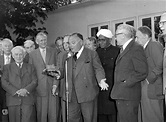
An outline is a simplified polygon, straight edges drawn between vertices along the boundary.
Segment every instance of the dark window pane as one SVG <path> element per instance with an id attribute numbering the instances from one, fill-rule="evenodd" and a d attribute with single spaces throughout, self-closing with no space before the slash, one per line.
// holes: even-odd
<path id="1" fill-rule="evenodd" d="M 91 29 L 91 36 L 96 37 L 96 35 L 98 31 L 98 27 L 94 27 L 92 28 Z"/>
<path id="2" fill-rule="evenodd" d="M 148 26 L 151 30 L 151 18 L 146 18 L 142 19 L 142 26 Z"/>
<path id="3" fill-rule="evenodd" d="M 158 35 L 160 32 L 161 31 L 159 27 L 160 16 L 156 16 L 155 18 L 154 16 L 154 25 L 155 35 L 155 39 L 158 40 Z"/>
<path id="4" fill-rule="evenodd" d="M 101 26 L 101 29 L 108 29 L 108 25 L 103 25 L 105 26 Z"/>
<path id="5" fill-rule="evenodd" d="M 128 24 L 134 27 L 134 21 L 127 21 L 126 24 Z"/>
<path id="6" fill-rule="evenodd" d="M 123 22 L 119 23 L 116 23 L 115 26 L 115 31 L 116 31 L 118 26 L 121 24 L 123 24 Z"/>

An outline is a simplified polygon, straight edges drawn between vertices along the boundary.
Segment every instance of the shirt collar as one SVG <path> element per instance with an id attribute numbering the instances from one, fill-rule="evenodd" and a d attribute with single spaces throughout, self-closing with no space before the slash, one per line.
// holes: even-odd
<path id="1" fill-rule="evenodd" d="M 19 65 L 20 63 L 22 68 L 23 62 L 19 63 L 17 63 L 16 61 L 16 63 L 19 68 Z"/>
<path id="2" fill-rule="evenodd" d="M 4 57 L 6 60 L 6 56 L 7 57 L 11 58 L 11 54 L 9 55 L 5 55 L 4 53 Z"/>
<path id="3" fill-rule="evenodd" d="M 84 46 L 82 46 L 80 50 L 79 49 L 77 56 L 77 60 L 79 58 L 84 48 Z"/>
<path id="4" fill-rule="evenodd" d="M 145 49 L 147 46 L 150 40 L 146 42 L 143 47 Z"/>
<path id="5" fill-rule="evenodd" d="M 46 48 L 41 48 L 39 47 L 40 52 L 43 52 L 44 49 L 46 52 Z"/>
<path id="6" fill-rule="evenodd" d="M 125 49 L 130 42 L 132 41 L 132 38 L 130 39 L 122 46 L 123 50 L 125 50 Z"/>

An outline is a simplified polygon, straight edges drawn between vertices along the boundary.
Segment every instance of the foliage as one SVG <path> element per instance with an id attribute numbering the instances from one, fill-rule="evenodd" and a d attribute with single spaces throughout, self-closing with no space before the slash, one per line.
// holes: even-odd
<path id="1" fill-rule="evenodd" d="M 14 35 L 16 35 L 16 40 L 13 41 L 18 45 L 23 44 L 23 43 L 27 37 L 28 38 L 34 39 L 35 35 L 40 31 L 43 31 L 47 33 L 46 28 L 42 26 L 43 27 L 37 27 L 37 23 L 44 24 L 44 22 L 47 18 L 47 13 L 54 10 L 59 8 L 60 7 L 65 6 L 72 3 L 72 0 L 0 0 L 0 38 L 8 38 L 12 39 L 11 35 L 11 30 Z M 79 1 L 81 0 L 77 0 Z"/>
<path id="2" fill-rule="evenodd" d="M 0 37 L 2 38 L 6 38 L 6 37 L 11 39 L 11 36 L 8 29 L 13 30 L 13 34 L 15 34 L 17 38 L 16 39 L 15 41 L 18 45 L 19 43 L 21 44 L 27 37 L 34 38 L 37 32 L 38 33 L 40 31 L 45 31 L 46 33 L 46 28 L 44 27 L 37 27 L 36 24 L 38 23 L 43 24 L 44 22 L 47 18 L 47 14 L 49 11 L 53 11 L 56 7 L 56 5 L 54 4 L 52 4 L 48 1 L 44 0 L 40 0 L 40 2 L 34 2 L 22 1 L 18 1 L 0 0 Z"/>

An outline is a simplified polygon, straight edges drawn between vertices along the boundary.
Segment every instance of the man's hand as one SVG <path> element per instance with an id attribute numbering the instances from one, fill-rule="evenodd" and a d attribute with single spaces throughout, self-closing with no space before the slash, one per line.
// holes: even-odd
<path id="1" fill-rule="evenodd" d="M 101 90 L 108 90 L 109 85 L 105 82 L 106 80 L 107 79 L 102 79 L 99 84 L 99 85 L 101 88 Z"/>
<path id="2" fill-rule="evenodd" d="M 23 97 L 28 95 L 30 93 L 25 89 L 21 89 L 17 91 L 16 90 L 16 94 L 19 96 L 17 97 L 22 96 Z"/>
<path id="3" fill-rule="evenodd" d="M 6 109 L 2 109 L 2 113 L 3 115 L 7 115 L 8 114 L 8 110 Z"/>
<path id="4" fill-rule="evenodd" d="M 52 92 L 53 97 L 54 96 L 59 94 L 57 93 L 56 92 L 57 86 L 55 85 L 53 85 Z"/>

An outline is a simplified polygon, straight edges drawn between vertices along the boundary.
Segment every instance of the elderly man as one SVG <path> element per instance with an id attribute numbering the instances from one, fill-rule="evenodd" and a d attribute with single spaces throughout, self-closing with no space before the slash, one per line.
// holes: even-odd
<path id="1" fill-rule="evenodd" d="M 166 44 L 166 12 L 162 14 L 160 18 L 159 26 L 162 32 L 161 36 L 162 37 L 158 39 L 161 39 L 163 41 L 163 45 L 166 46 L 165 42 Z M 163 64 L 163 94 L 165 94 L 165 104 L 164 108 L 166 108 L 166 50 L 164 51 Z M 164 115 L 166 118 L 166 110 L 165 112 L 166 109 L 164 109 Z"/>
<path id="2" fill-rule="evenodd" d="M 45 33 L 41 32 L 39 32 L 36 37 L 36 42 L 39 46 L 39 48 L 38 48 L 31 53 L 29 55 L 29 63 L 33 64 L 37 73 L 38 85 L 36 89 L 37 100 L 36 104 L 37 110 L 37 121 L 40 122 L 58 122 L 59 106 L 59 96 L 56 95 L 57 91 L 57 88 L 59 84 L 59 81 L 53 77 L 43 74 L 43 70 L 51 65 L 55 65 L 56 67 L 57 59 L 57 50 L 49 47 L 47 47 L 47 36 Z"/>
<path id="3" fill-rule="evenodd" d="M 64 56 L 62 63 L 64 63 L 68 57 L 66 65 L 62 68 L 63 69 L 65 69 L 65 66 L 66 66 L 67 72 L 65 77 L 67 82 L 68 82 L 69 100 L 68 116 L 68 121 L 71 122 L 80 122 L 81 120 L 81 114 L 84 122 L 93 122 L 94 116 L 94 114 L 98 111 L 94 111 L 97 104 L 95 104 L 96 102 L 99 91 L 98 84 L 101 89 L 102 90 L 106 90 L 108 89 L 108 85 L 105 81 L 105 74 L 103 68 L 102 68 L 100 60 L 96 51 L 93 51 L 84 47 L 83 44 L 83 36 L 79 33 L 73 33 L 69 38 L 69 46 L 74 55 L 73 56 L 67 55 L 69 56 Z M 63 99 L 66 100 L 65 93 L 64 91 L 63 94 Z M 66 70 L 61 70 L 64 71 Z"/>
<path id="4" fill-rule="evenodd" d="M 161 16 L 159 24 L 159 26 L 162 32 L 161 37 L 160 39 L 163 40 L 164 45 L 165 45 L 166 39 L 166 13 L 163 13 Z M 164 94 L 166 94 L 166 67 L 165 69 L 166 65 L 166 60 L 165 55 L 166 57 L 166 52 L 165 50 L 164 55 L 163 69 L 163 88 L 164 92 L 163 90 Z"/>
<path id="5" fill-rule="evenodd" d="M 107 91 L 102 91 L 100 90 L 98 98 L 98 122 L 116 122 L 117 114 L 116 108 L 116 104 L 115 100 L 111 99 L 109 96 L 113 86 L 114 82 L 114 76 L 115 62 L 119 53 L 120 49 L 120 48 L 117 47 L 112 45 L 111 43 L 113 35 L 111 31 L 107 29 L 102 29 L 97 33 L 98 41 L 99 44 L 101 46 L 96 50 L 98 54 L 103 67 L 105 72 L 106 78 L 106 82 L 108 83 L 109 87 Z"/>
<path id="6" fill-rule="evenodd" d="M 14 60 L 11 55 L 11 50 L 13 47 L 13 43 L 10 39 L 6 38 L 5 38 L 1 41 L 3 53 L 4 54 L 0 55 L 0 67 L 1 71 L 3 70 L 3 66 L 12 62 L 14 62 Z M 2 114 L 5 115 L 4 117 L 2 118 L 7 120 L 8 118 L 7 113 L 8 113 L 6 105 L 6 99 L 5 92 L 1 87 L 0 85 L 0 93 L 1 97 L 0 102 L 0 109 L 2 110 Z"/>
<path id="7" fill-rule="evenodd" d="M 66 122 L 66 102 L 62 99 L 65 94 L 66 91 L 65 90 L 66 83 L 65 82 L 65 78 L 64 78 L 60 80 L 60 91 L 59 95 L 61 98 L 61 109 L 62 121 L 65 122 Z M 63 39 L 63 43 L 64 51 L 63 51 L 59 53 L 58 54 L 58 59 L 57 64 L 60 68 L 63 64 L 62 63 L 64 57 L 65 57 L 70 53 L 71 53 L 69 46 L 69 38 L 70 36 L 69 35 L 65 35 Z"/>
<path id="8" fill-rule="evenodd" d="M 35 48 L 35 45 L 33 41 L 31 40 L 26 40 L 24 43 L 24 47 L 27 53 L 28 53 L 32 52 Z"/>
<path id="9" fill-rule="evenodd" d="M 163 47 L 159 42 L 155 41 L 152 40 L 152 33 L 149 27 L 145 26 L 141 26 L 143 27 L 139 27 L 136 34 L 136 41 L 138 41 L 144 48 L 146 54 L 148 65 L 148 75 L 145 81 L 142 81 L 141 87 L 142 86 L 141 108 L 142 122 L 164 122 L 163 113 L 163 98 L 164 100 L 163 91 L 163 81 L 162 77 L 163 69 Z"/>
<path id="10" fill-rule="evenodd" d="M 33 117 L 34 101 L 34 92 L 37 85 L 37 80 L 36 73 L 34 68 L 31 64 L 23 63 L 23 59 L 25 54 L 24 49 L 20 46 L 16 46 L 11 50 L 12 54 L 13 59 L 14 57 L 15 62 L 5 65 L 3 69 L 2 82 L 2 86 L 6 92 L 6 103 L 8 107 L 9 113 L 9 122 L 35 122 L 34 115 Z"/>
<path id="11" fill-rule="evenodd" d="M 28 63 L 29 61 L 29 53 L 35 50 L 35 45 L 33 41 L 31 40 L 27 40 L 24 42 L 24 46 L 26 53 L 24 60 L 24 62 Z"/>
<path id="12" fill-rule="evenodd" d="M 59 53 L 64 51 L 63 42 L 63 37 L 57 37 L 55 41 L 55 45 L 58 52 Z"/>
<path id="13" fill-rule="evenodd" d="M 116 34 L 117 44 L 122 47 L 120 53 L 117 58 L 116 61 L 115 71 L 114 76 L 114 83 L 113 88 L 111 92 L 111 97 L 116 100 L 116 102 L 118 113 L 119 121 L 122 122 L 138 122 L 138 109 L 141 97 L 141 81 L 145 80 L 146 76 L 147 78 L 148 68 L 147 61 L 145 53 L 143 47 L 136 42 L 135 41 L 135 35 L 136 31 L 135 31 L 134 27 L 127 24 L 123 24 L 119 25 L 116 31 Z"/>

